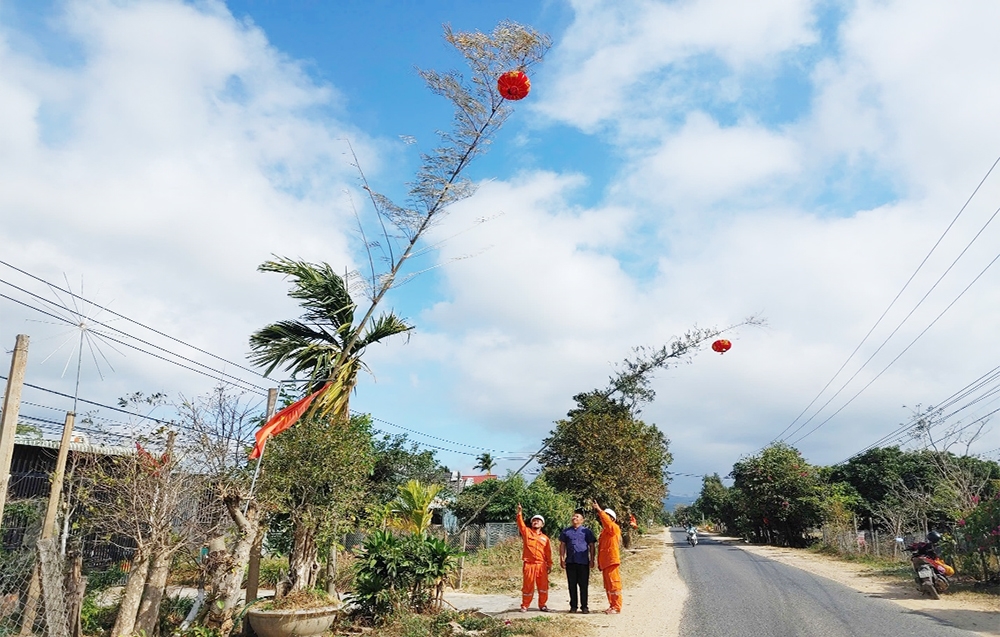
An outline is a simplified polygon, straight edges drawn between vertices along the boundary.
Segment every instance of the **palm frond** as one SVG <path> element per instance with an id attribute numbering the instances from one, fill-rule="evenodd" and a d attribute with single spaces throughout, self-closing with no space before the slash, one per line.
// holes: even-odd
<path id="1" fill-rule="evenodd" d="M 404 333 L 414 329 L 414 326 L 410 325 L 392 313 L 384 313 L 376 319 L 371 320 L 368 327 L 355 346 L 354 351 L 359 351 L 367 346 L 378 342 L 394 335 Z"/>
<path id="2" fill-rule="evenodd" d="M 270 375 L 276 368 L 283 367 L 295 374 L 306 373 L 316 377 L 322 374 L 322 370 L 333 364 L 341 350 L 340 342 L 336 337 L 321 329 L 317 329 L 298 321 L 283 321 L 266 326 L 250 336 L 251 352 L 249 356 L 250 361 L 257 365 L 265 366 L 265 375 Z"/>
<path id="3" fill-rule="evenodd" d="M 291 279 L 292 289 L 288 295 L 298 300 L 307 311 L 302 319 L 319 324 L 328 324 L 338 331 L 353 324 L 356 305 L 351 297 L 345 280 L 326 263 L 313 264 L 305 261 L 276 257 L 276 260 L 266 262 L 257 268 L 262 272 L 272 272 L 282 274 Z"/>

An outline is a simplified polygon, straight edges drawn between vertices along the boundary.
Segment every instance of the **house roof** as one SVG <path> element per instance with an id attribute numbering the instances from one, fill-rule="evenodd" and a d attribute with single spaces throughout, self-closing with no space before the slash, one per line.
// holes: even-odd
<path id="1" fill-rule="evenodd" d="M 465 483 L 466 486 L 470 486 L 474 484 L 479 484 L 488 480 L 493 480 L 499 478 L 494 474 L 487 474 L 485 475 L 477 475 L 473 476 L 465 475 L 461 476 L 461 481 Z"/>
<path id="2" fill-rule="evenodd" d="M 88 443 L 78 442 L 71 442 L 69 447 L 71 451 L 82 453 L 102 455 L 130 455 L 136 452 L 134 448 L 130 447 L 97 445 Z M 14 439 L 15 445 L 20 445 L 34 447 L 46 448 L 58 450 L 60 445 L 60 441 L 43 439 L 27 435 L 19 435 L 15 434 Z"/>

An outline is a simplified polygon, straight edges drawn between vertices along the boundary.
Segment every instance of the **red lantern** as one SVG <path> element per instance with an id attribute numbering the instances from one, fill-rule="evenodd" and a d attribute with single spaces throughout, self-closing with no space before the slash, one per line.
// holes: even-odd
<path id="1" fill-rule="evenodd" d="M 497 84 L 497 88 L 501 96 L 505 99 L 516 101 L 522 99 L 527 96 L 530 90 L 530 81 L 527 75 L 520 70 L 506 72 L 498 78 Z"/>
<path id="2" fill-rule="evenodd" d="M 723 354 L 730 349 L 732 345 L 730 341 L 725 339 L 721 339 L 714 342 L 711 347 L 713 351 Z"/>

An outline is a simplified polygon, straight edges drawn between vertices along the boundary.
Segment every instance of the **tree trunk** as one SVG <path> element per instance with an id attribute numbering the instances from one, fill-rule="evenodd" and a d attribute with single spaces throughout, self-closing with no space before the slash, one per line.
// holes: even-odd
<path id="1" fill-rule="evenodd" d="M 332 540 L 326 563 L 326 591 L 329 595 L 333 596 L 337 595 L 336 581 L 338 549 L 336 540 Z"/>
<path id="2" fill-rule="evenodd" d="M 311 520 L 295 520 L 293 524 L 293 544 L 289 559 L 289 569 L 290 591 L 312 589 L 315 585 L 319 571 L 318 548 L 316 541 L 316 531 L 317 524 Z"/>
<path id="3" fill-rule="evenodd" d="M 111 637 L 125 637 L 131 635 L 135 632 L 136 618 L 148 572 L 149 561 L 143 550 L 137 548 L 131 561 L 131 569 L 123 592 L 117 617 L 111 633 Z"/>
<path id="4" fill-rule="evenodd" d="M 210 552 L 206 561 L 210 593 L 206 601 L 207 614 L 204 622 L 207 627 L 217 629 L 224 636 L 230 635 L 234 627 L 234 614 L 241 604 L 243 575 L 249 560 L 251 550 L 260 530 L 256 506 L 252 502 L 245 517 L 239 508 L 240 498 L 234 497 L 224 500 L 228 511 L 238 530 L 238 539 L 230 555 L 223 543 L 221 549 Z"/>
<path id="5" fill-rule="evenodd" d="M 148 637 L 152 637 L 158 625 L 159 611 L 166 586 L 173 554 L 171 548 L 161 546 L 156 549 L 151 557 L 149 570 L 138 611 L 135 627 L 135 632 L 142 632 Z"/>

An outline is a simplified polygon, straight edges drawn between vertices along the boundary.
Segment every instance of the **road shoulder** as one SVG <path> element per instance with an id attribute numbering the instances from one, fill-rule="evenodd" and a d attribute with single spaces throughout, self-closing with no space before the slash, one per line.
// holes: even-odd
<path id="1" fill-rule="evenodd" d="M 895 603 L 905 608 L 910 612 L 922 614 L 961 629 L 992 637 L 1000 636 L 1000 600 L 984 599 L 977 595 L 965 594 L 945 595 L 941 600 L 934 600 L 920 595 L 911 584 L 891 578 L 878 575 L 870 567 L 799 549 L 746 544 L 741 539 L 713 536 L 716 540 L 728 543 L 745 551 L 830 579 L 870 597 L 881 598 Z"/>

